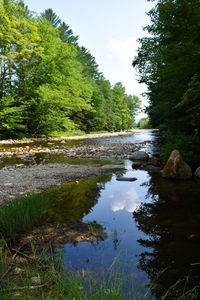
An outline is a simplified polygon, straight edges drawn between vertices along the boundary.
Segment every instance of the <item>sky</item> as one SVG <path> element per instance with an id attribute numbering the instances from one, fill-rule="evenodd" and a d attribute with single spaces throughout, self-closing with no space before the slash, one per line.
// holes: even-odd
<path id="1" fill-rule="evenodd" d="M 151 8 L 153 4 L 144 0 L 24 0 L 25 4 L 28 5 L 29 9 L 38 13 L 38 14 L 48 8 L 52 8 L 57 15 L 70 26 L 74 34 L 79 36 L 79 45 L 86 47 L 95 58 L 100 70 L 104 75 L 104 77 L 110 81 L 112 85 L 119 81 L 125 86 L 127 94 L 136 95 L 142 100 L 143 107 L 148 106 L 148 101 L 140 94 L 146 91 L 145 84 L 139 84 L 137 80 L 138 76 L 132 66 L 132 62 L 139 44 L 136 40 L 148 34 L 143 31 L 143 27 L 150 23 L 149 17 L 146 14 Z M 146 116 L 143 112 L 136 119 Z"/>

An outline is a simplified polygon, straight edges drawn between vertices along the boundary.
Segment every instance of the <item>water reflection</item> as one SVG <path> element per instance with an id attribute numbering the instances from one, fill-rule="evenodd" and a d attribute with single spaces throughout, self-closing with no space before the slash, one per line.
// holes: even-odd
<path id="1" fill-rule="evenodd" d="M 137 230 L 135 223 L 132 217 L 132 213 L 136 206 L 144 200 L 145 194 L 145 188 L 141 185 L 144 180 L 146 181 L 149 177 L 148 172 L 139 170 L 136 171 L 131 168 L 131 161 L 126 174 L 127 177 L 135 177 L 139 180 L 132 182 L 123 182 L 117 181 L 117 175 L 108 175 L 100 177 L 95 177 L 79 181 L 79 185 L 73 182 L 64 184 L 61 187 L 49 190 L 48 193 L 53 199 L 48 219 L 49 222 L 72 222 L 80 219 L 85 222 L 95 221 L 105 227 L 109 238 L 104 241 L 96 243 L 81 242 L 76 245 L 72 244 L 68 244 L 64 245 L 63 253 L 64 263 L 67 269 L 75 268 L 79 270 L 82 268 L 91 272 L 96 272 L 100 275 L 109 274 L 110 270 L 124 272 L 127 274 L 134 274 L 134 283 L 138 287 L 147 282 L 147 278 L 146 273 L 137 269 L 137 254 L 141 252 L 141 246 L 137 244 L 137 239 L 143 237 L 143 234 Z"/>
<path id="2" fill-rule="evenodd" d="M 125 210 L 128 212 L 133 212 L 140 203 L 141 202 L 140 198 L 138 194 L 133 187 L 130 187 L 126 192 L 123 190 L 119 191 L 115 191 L 109 195 L 109 198 L 112 199 L 111 205 L 113 213 L 114 212 L 121 210 Z"/>
<path id="3" fill-rule="evenodd" d="M 133 214 L 139 230 L 141 230 L 149 237 L 138 239 L 139 244 L 148 249 L 140 254 L 139 268 L 147 273 L 152 283 L 152 291 L 156 298 L 160 299 L 172 285 L 179 281 L 174 289 L 169 294 L 165 299 L 178 299 L 182 292 L 192 289 L 199 283 L 200 277 L 200 205 L 199 197 L 200 186 L 192 181 L 171 181 L 165 180 L 156 175 L 152 175 L 152 179 L 144 184 L 148 190 L 146 197 L 153 199 L 151 203 L 143 203 Z M 199 299 L 199 295 L 198 297 L 193 299 Z"/>
<path id="4" fill-rule="evenodd" d="M 99 177 L 94 177 L 87 179 L 80 180 L 78 184 L 75 182 L 70 182 L 64 184 L 58 188 L 52 188 L 47 191 L 46 195 L 52 199 L 52 203 L 48 213 L 47 221 L 50 223 L 69 223 L 79 221 L 86 215 L 91 212 L 93 207 L 97 202 L 100 195 L 100 191 L 104 188 L 106 182 L 111 179 L 112 175 L 106 175 Z"/>

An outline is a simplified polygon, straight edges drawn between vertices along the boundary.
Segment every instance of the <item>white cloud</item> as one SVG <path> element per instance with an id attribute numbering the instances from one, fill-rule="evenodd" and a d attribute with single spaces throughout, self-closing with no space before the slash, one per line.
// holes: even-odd
<path id="1" fill-rule="evenodd" d="M 121 210 L 125 210 L 131 213 L 137 208 L 140 203 L 139 196 L 135 190 L 133 189 L 135 188 L 131 188 L 126 192 L 124 194 L 124 191 L 117 191 L 114 193 L 110 194 L 109 198 L 112 199 L 113 199 L 112 202 L 111 207 L 113 212 L 115 212 Z"/>

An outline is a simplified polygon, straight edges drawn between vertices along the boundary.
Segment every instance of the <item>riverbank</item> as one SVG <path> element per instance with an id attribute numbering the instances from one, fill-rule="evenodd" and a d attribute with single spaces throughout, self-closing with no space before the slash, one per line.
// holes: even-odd
<path id="1" fill-rule="evenodd" d="M 12 199 L 18 196 L 23 195 L 29 193 L 39 193 L 49 188 L 58 186 L 65 182 L 70 181 L 76 181 L 82 178 L 86 178 L 94 176 L 100 176 L 106 174 L 110 174 L 116 172 L 121 172 L 125 171 L 124 165 L 106 165 L 102 166 L 101 164 L 85 165 L 73 165 L 65 163 L 63 164 L 54 164 L 43 164 L 31 166 L 23 166 L 6 167 L 0 170 L 0 204 L 7 199 Z"/>
<path id="2" fill-rule="evenodd" d="M 76 136 L 71 136 L 65 137 L 67 136 L 55 137 L 48 137 L 48 136 L 37 138 L 30 138 L 16 139 L 0 140 L 0 145 L 7 144 L 24 144 L 37 142 L 52 141 L 72 140 L 91 139 L 92 139 L 104 137 L 111 137 L 127 135 L 131 134 L 132 132 L 133 131 L 129 130 L 128 131 L 104 133 L 100 133 L 88 134 Z"/>

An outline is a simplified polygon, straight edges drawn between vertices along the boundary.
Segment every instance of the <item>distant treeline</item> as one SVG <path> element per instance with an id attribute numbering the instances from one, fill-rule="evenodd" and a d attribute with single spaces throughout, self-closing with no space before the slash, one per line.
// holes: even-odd
<path id="1" fill-rule="evenodd" d="M 149 117 L 145 117 L 147 118 L 141 118 L 137 124 L 137 127 L 141 129 L 151 129 L 152 128 L 151 125 Z"/>
<path id="2" fill-rule="evenodd" d="M 30 11 L 23 1 L 0 0 L 0 101 L 0 137 L 27 136 L 45 134 L 49 134 L 54 131 L 67 131 L 78 129 L 88 132 L 101 130 L 112 131 L 118 131 L 132 128 L 134 124 L 134 118 L 140 107 L 140 102 L 137 96 L 125 94 L 125 89 L 121 83 L 116 83 L 113 87 L 100 71 L 94 58 L 87 49 L 78 44 L 78 37 L 74 35 L 70 27 L 57 16 L 51 9 L 47 9 L 39 17 Z"/>
<path id="3" fill-rule="evenodd" d="M 165 145 L 165 150 L 166 158 L 173 148 L 178 148 L 184 154 L 186 159 L 196 164 L 200 163 L 199 154 L 200 138 L 196 136 L 192 136 L 194 127 L 199 127 L 200 123 L 200 0 L 157 0 L 154 7 L 148 13 L 151 19 L 151 25 L 145 27 L 145 30 L 149 33 L 147 37 L 140 39 L 140 46 L 138 53 L 133 62 L 133 66 L 136 67 L 140 74 L 140 82 L 146 84 L 148 88 L 147 94 L 150 104 L 147 110 L 153 128 L 160 128 Z"/>

